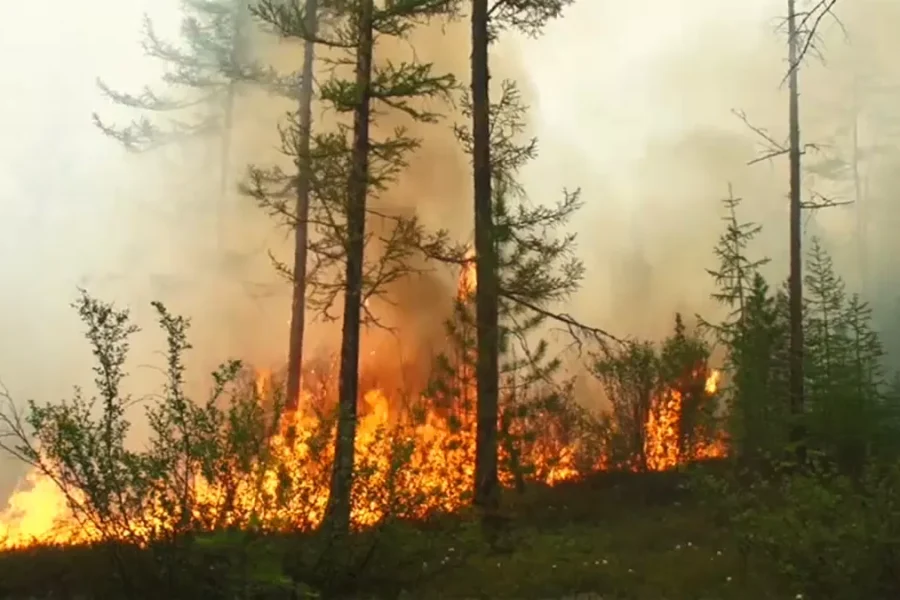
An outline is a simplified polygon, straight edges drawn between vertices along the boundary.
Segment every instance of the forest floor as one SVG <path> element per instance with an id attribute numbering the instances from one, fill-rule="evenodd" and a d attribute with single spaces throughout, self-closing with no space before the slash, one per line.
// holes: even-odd
<path id="1" fill-rule="evenodd" d="M 727 522 L 717 522 L 683 487 L 684 478 L 675 472 L 643 475 L 601 474 L 585 481 L 548 488 L 533 488 L 520 495 L 509 492 L 497 539 L 489 545 L 473 520 L 447 517 L 434 523 L 388 527 L 365 541 L 367 559 L 347 597 L 359 598 L 486 599 L 736 600 L 793 598 L 775 589 L 773 579 L 743 563 Z M 47 597 L 68 598 L 91 596 L 91 582 L 103 577 L 101 568 L 88 566 L 85 552 L 77 549 L 34 549 L 0 554 L 0 598 Z"/>

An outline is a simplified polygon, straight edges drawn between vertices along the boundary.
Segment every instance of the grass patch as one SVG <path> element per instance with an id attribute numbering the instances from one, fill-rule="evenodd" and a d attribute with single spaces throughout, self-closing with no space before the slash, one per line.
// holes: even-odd
<path id="1" fill-rule="evenodd" d="M 533 487 L 522 495 L 509 495 L 490 541 L 471 515 L 446 516 L 422 523 L 398 523 L 355 537 L 345 557 L 354 566 L 336 581 L 321 562 L 319 543 L 312 537 L 288 536 L 266 540 L 280 548 L 285 573 L 323 592 L 321 597 L 379 598 L 582 598 L 670 600 L 735 600 L 790 597 L 774 588 L 774 579 L 751 569 L 742 559 L 727 527 L 718 525 L 683 488 L 684 477 L 676 473 L 600 474 L 586 481 L 549 488 Z M 159 554 L 151 551 L 120 553 L 101 546 L 61 548 L 35 547 L 0 554 L 0 598 L 109 598 L 126 583 L 111 572 L 111 564 L 124 561 L 133 588 L 146 598 L 172 597 L 177 592 L 166 583 L 174 574 L 161 574 Z M 181 580 L 215 579 L 215 561 L 207 557 L 182 567 Z M 303 597 L 293 593 L 281 596 L 246 594 L 247 598 Z"/>

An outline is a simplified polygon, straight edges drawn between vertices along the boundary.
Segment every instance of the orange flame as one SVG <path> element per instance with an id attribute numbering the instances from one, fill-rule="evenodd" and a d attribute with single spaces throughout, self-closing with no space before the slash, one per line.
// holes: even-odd
<path id="1" fill-rule="evenodd" d="M 424 517 L 438 511 L 455 511 L 466 505 L 473 475 L 475 440 L 475 419 L 431 406 L 418 421 L 411 422 L 396 402 L 380 389 L 371 389 L 362 395 L 356 443 L 356 468 L 362 475 L 355 484 L 352 517 L 359 527 L 377 523 L 386 513 L 385 490 L 389 484 L 395 496 L 405 500 L 407 517 Z M 311 412 L 298 411 L 285 417 L 283 432 L 292 431 L 292 435 L 278 434 L 270 441 L 273 462 L 260 473 L 264 492 L 275 497 L 286 472 L 293 484 L 290 494 L 278 505 L 259 513 L 258 495 L 248 483 L 232 500 L 235 514 L 259 514 L 264 521 L 285 528 L 311 529 L 321 522 L 325 511 L 333 450 L 330 443 L 320 444 L 320 439 L 330 440 L 331 436 L 322 436 L 322 424 Z M 0 513 L 0 549 L 40 543 L 74 544 L 99 539 L 102 534 L 95 528 L 75 524 L 63 494 L 50 478 L 32 471 L 12 495 L 5 510 Z M 527 459 L 532 469 L 531 479 L 551 485 L 587 475 L 577 459 L 582 449 L 562 437 L 545 433 L 552 429 L 550 415 L 537 415 L 543 435 L 528 444 L 519 460 Z M 657 470 L 672 468 L 687 459 L 678 450 L 677 425 L 683 402 L 680 392 L 671 390 L 658 397 L 646 427 L 648 467 Z M 396 441 L 391 432 L 400 432 L 413 449 L 405 469 L 397 474 L 392 465 Z M 198 501 L 209 507 L 223 506 L 223 490 L 198 481 Z M 458 294 L 465 296 L 475 290 L 475 263 L 467 262 L 460 276 Z M 260 371 L 255 382 L 260 398 L 272 398 L 272 372 Z M 720 456 L 725 453 L 724 443 L 712 443 L 697 449 L 693 458 Z M 461 372 L 456 376 L 463 383 L 456 394 L 472 394 L 472 372 Z M 715 395 L 721 374 L 714 369 L 705 380 L 705 392 Z M 157 516 L 148 516 L 147 527 L 173 525 L 161 509 Z M 501 465 L 512 461 L 510 447 L 500 446 Z M 306 389 L 300 406 L 312 405 L 314 393 Z M 502 475 L 503 484 L 512 485 L 513 476 L 507 472 Z M 600 456 L 593 468 L 603 467 L 605 459 Z"/>
<path id="2" fill-rule="evenodd" d="M 477 275 L 474 250 L 470 249 L 466 254 L 458 282 L 458 290 L 457 294 L 459 299 L 463 299 L 473 294 L 477 288 Z"/>

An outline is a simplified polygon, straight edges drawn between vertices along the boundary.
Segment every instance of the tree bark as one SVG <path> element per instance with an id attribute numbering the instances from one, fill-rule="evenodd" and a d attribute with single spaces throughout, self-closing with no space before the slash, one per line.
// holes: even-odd
<path id="1" fill-rule="evenodd" d="M 347 224 L 348 238 L 346 262 L 346 282 L 339 379 L 339 417 L 328 515 L 333 535 L 339 538 L 345 537 L 349 532 L 351 512 L 351 495 L 353 476 L 354 448 L 357 420 L 359 356 L 366 206 L 367 199 L 370 140 L 369 136 L 373 45 L 373 24 L 374 0 L 363 0 L 360 10 L 356 68 L 357 105 L 354 112 L 353 140 L 351 154 L 351 172 L 348 184 L 347 207 Z"/>
<path id="2" fill-rule="evenodd" d="M 789 151 L 790 167 L 790 264 L 789 291 L 790 339 L 789 380 L 791 413 L 795 420 L 792 432 L 793 442 L 798 445 L 802 442 L 803 430 L 800 420 L 804 411 L 804 363 L 802 253 L 801 157 L 799 111 L 799 43 L 795 0 L 788 0 L 789 68 L 789 115 L 790 143 Z"/>
<path id="3" fill-rule="evenodd" d="M 298 408 L 301 384 L 305 319 L 308 237 L 309 201 L 311 180 L 310 165 L 311 110 L 313 95 L 313 73 L 318 4 L 317 0 L 305 0 L 305 25 L 307 38 L 304 43 L 304 52 L 299 99 L 299 133 L 296 165 L 298 178 L 296 188 L 296 215 L 292 305 L 289 341 L 286 410 L 294 411 Z"/>
<path id="4" fill-rule="evenodd" d="M 498 506 L 498 364 L 499 350 L 498 325 L 499 301 L 496 250 L 493 238 L 489 87 L 488 36 L 488 0 L 473 0 L 471 20 L 472 51 L 471 58 L 471 95 L 472 99 L 475 241 L 476 260 L 477 414 L 474 500 L 475 506 L 490 509 Z"/>

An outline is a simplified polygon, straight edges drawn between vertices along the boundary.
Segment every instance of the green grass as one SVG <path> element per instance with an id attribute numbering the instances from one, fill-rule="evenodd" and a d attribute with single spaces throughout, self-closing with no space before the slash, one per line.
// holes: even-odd
<path id="1" fill-rule="evenodd" d="M 786 598 L 763 573 L 755 573 L 743 565 L 725 522 L 720 524 L 678 485 L 684 481 L 676 472 L 644 475 L 602 474 L 587 481 L 550 488 L 532 488 L 521 496 L 510 493 L 490 544 L 474 520 L 464 516 L 443 517 L 428 523 L 396 524 L 355 538 L 351 562 L 356 566 L 352 577 L 344 575 L 338 587 L 326 575 L 313 540 L 298 537 L 282 539 L 285 570 L 317 587 L 332 586 L 333 594 L 359 598 L 474 598 L 547 599 L 569 597 L 648 600 L 749 600 Z M 0 598 L 37 597 L 111 597 L 110 555 L 101 548 L 36 548 L 0 554 Z M 148 558 L 131 553 L 126 560 L 150 569 Z M 154 597 L 149 591 L 150 584 L 140 584 L 140 589 Z M 203 568 L 197 567 L 195 577 L 204 577 Z"/>

